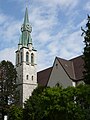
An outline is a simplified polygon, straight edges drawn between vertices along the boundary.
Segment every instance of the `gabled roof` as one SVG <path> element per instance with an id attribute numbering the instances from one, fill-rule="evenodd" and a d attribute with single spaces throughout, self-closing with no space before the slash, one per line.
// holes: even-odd
<path id="1" fill-rule="evenodd" d="M 41 85 L 46 86 L 48 82 L 52 69 L 52 67 L 48 68 L 37 73 L 37 81 L 39 85 Z"/>
<path id="2" fill-rule="evenodd" d="M 83 79 L 83 75 L 84 67 L 83 68 L 84 64 L 84 61 L 82 57 L 83 56 L 79 56 L 79 57 L 74 58 L 70 60 L 66 60 L 61 58 L 57 58 L 59 62 L 63 68 L 65 72 L 66 72 L 70 79 L 72 79 L 74 81 L 78 81 Z"/>
<path id="3" fill-rule="evenodd" d="M 60 58 L 57 57 L 57 59 L 62 67 L 63 67 L 64 70 L 71 80 L 72 78 L 75 79 L 74 70 L 72 61 L 67 60 Z"/>
<path id="4" fill-rule="evenodd" d="M 78 81 L 83 80 L 83 76 L 84 66 L 83 68 L 84 64 L 84 61 L 82 57 L 84 56 L 80 56 L 69 60 L 67 60 L 57 57 L 56 58 L 59 62 L 62 67 L 70 79 L 74 81 Z M 47 85 L 51 72 L 53 67 L 49 67 L 51 68 L 48 68 L 39 72 L 38 73 L 37 77 L 38 81 L 39 84 L 45 86 Z"/>
<path id="5" fill-rule="evenodd" d="M 71 61 L 73 62 L 74 72 L 76 80 L 80 80 L 83 79 L 84 63 L 83 56 L 84 55 L 82 55 L 80 56 L 79 56 L 70 60 Z"/>

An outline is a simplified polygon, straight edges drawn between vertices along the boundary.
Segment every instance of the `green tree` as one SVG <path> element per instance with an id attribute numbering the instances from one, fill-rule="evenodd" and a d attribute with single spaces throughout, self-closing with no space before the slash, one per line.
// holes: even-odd
<path id="1" fill-rule="evenodd" d="M 90 86 L 82 85 L 81 85 L 77 87 L 69 87 L 65 89 L 63 89 L 60 87 L 48 88 L 44 88 L 42 92 L 39 87 L 39 92 L 36 92 L 34 90 L 34 94 L 25 102 L 24 115 L 24 119 L 26 118 L 28 120 L 89 120 L 90 118 L 90 114 L 89 116 L 90 110 Z M 38 87 L 37 90 L 38 91 Z"/>
<path id="2" fill-rule="evenodd" d="M 90 85 L 79 85 L 78 87 L 77 85 L 76 92 L 76 96 L 77 94 L 76 101 L 78 102 L 76 102 L 79 107 L 80 107 L 82 112 L 81 111 L 82 114 L 81 115 L 83 116 L 84 120 L 90 120 Z"/>
<path id="3" fill-rule="evenodd" d="M 0 64 L 0 104 L 2 111 L 2 115 L 3 117 L 5 113 L 6 114 L 8 109 L 11 104 L 15 103 L 16 91 L 16 74 L 17 74 L 13 64 L 11 62 L 3 60 Z"/>
<path id="4" fill-rule="evenodd" d="M 15 106 L 11 106 L 9 110 L 9 114 L 8 119 L 11 120 L 23 120 L 23 109 L 20 107 L 13 105 Z"/>
<path id="5" fill-rule="evenodd" d="M 23 118 L 29 120 L 40 120 L 40 119 L 43 114 L 43 110 L 41 106 L 41 100 L 42 102 L 41 97 L 41 95 L 43 92 L 45 88 L 43 86 L 39 86 L 33 91 L 32 96 L 28 97 L 30 98 L 26 100 L 28 101 L 25 101 L 24 107 L 25 105 L 24 110 L 24 114 Z"/>
<path id="6" fill-rule="evenodd" d="M 88 21 L 86 25 L 86 30 L 82 29 L 83 31 L 82 35 L 84 35 L 84 41 L 85 45 L 83 55 L 84 55 L 83 58 L 85 63 L 84 66 L 85 69 L 84 74 L 84 80 L 86 84 L 90 84 L 90 17 L 88 14 L 88 20 L 87 18 Z"/>

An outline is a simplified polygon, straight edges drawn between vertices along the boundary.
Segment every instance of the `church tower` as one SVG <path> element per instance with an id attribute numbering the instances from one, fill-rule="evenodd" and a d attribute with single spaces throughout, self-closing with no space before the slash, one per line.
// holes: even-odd
<path id="1" fill-rule="evenodd" d="M 25 100 L 29 98 L 30 95 L 31 97 L 32 92 L 37 86 L 37 76 L 36 65 L 37 67 L 36 61 L 36 57 L 37 51 L 34 49 L 31 36 L 32 28 L 29 22 L 28 13 L 28 9 L 26 8 L 24 20 L 23 26 L 22 24 L 21 29 L 21 35 L 18 46 L 18 50 L 16 52 L 16 65 L 17 77 L 17 81 L 18 89 L 20 97 L 20 104 L 23 105 L 23 104 L 25 101 Z"/>

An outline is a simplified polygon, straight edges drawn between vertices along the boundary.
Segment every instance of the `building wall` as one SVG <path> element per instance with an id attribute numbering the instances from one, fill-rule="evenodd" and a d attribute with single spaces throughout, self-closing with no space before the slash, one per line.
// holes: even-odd
<path id="1" fill-rule="evenodd" d="M 57 59 L 56 59 L 54 63 L 54 64 L 49 80 L 47 86 L 53 87 L 58 84 L 57 83 L 59 83 L 59 85 L 63 87 L 64 88 L 69 87 L 67 86 L 72 86 L 72 84 L 73 86 L 72 81 L 68 76 L 60 64 Z"/>
<path id="2" fill-rule="evenodd" d="M 33 91 L 37 86 L 37 84 L 23 84 L 23 100 L 22 98 L 23 102 L 22 100 L 23 103 L 31 96 Z"/>
<path id="3" fill-rule="evenodd" d="M 17 79 L 18 88 L 17 90 L 19 91 L 20 95 L 20 104 L 23 105 L 24 101 L 31 96 L 33 90 L 36 88 L 37 84 L 37 70 L 36 66 L 37 68 L 36 59 L 36 51 L 32 50 L 29 50 L 29 48 L 22 48 L 17 52 L 16 53 L 16 63 Z M 32 52 L 34 55 L 34 63 L 31 63 L 31 56 Z M 29 53 L 28 62 L 26 60 L 26 55 L 27 51 Z M 18 62 L 18 58 L 17 60 L 18 55 L 19 53 L 19 64 Z M 22 62 L 21 59 L 21 52 L 22 54 Z"/>

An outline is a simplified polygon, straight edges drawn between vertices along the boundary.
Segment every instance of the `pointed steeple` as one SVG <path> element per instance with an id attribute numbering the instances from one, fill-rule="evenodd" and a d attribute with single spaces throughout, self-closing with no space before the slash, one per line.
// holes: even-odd
<path id="1" fill-rule="evenodd" d="M 22 33 L 24 31 L 28 31 L 30 34 L 32 30 L 32 28 L 29 22 L 28 11 L 27 6 L 26 9 L 24 18 L 24 22 L 21 28 Z"/>
<path id="2" fill-rule="evenodd" d="M 19 44 L 22 44 L 23 47 L 28 47 L 28 44 L 32 44 L 32 40 L 30 32 L 31 33 L 32 32 L 32 28 L 29 22 L 28 11 L 27 6 L 26 9 L 24 19 L 23 26 L 22 24 L 21 31 L 22 33 L 21 38 Z"/>
<path id="3" fill-rule="evenodd" d="M 26 8 L 24 20 L 24 24 L 28 24 L 26 23 L 30 24 L 29 23 L 28 11 L 27 6 Z"/>

